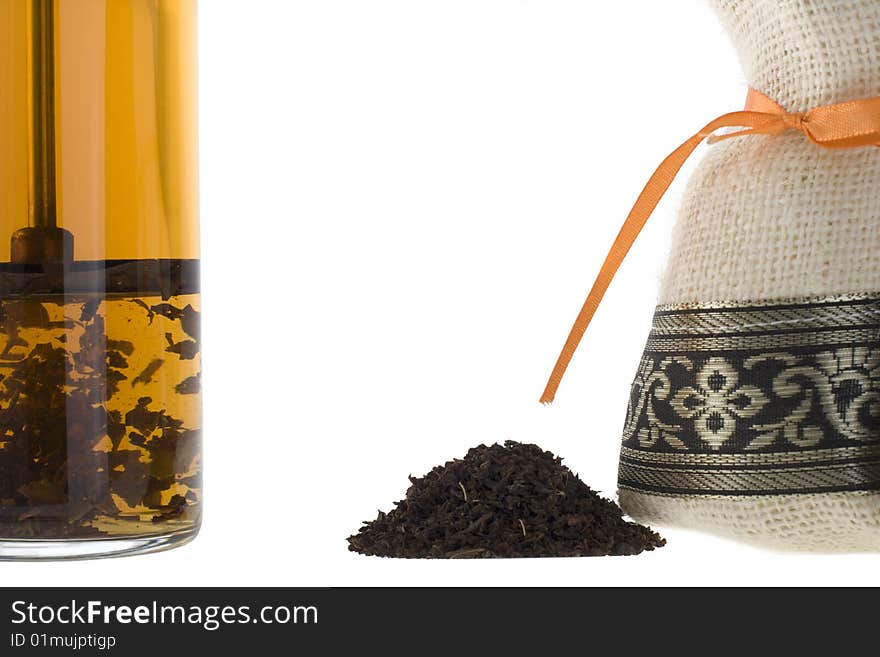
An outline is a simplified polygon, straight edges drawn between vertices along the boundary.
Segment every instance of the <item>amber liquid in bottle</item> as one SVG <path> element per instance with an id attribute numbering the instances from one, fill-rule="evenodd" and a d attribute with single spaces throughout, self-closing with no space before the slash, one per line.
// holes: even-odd
<path id="1" fill-rule="evenodd" d="M 0 558 L 99 556 L 167 547 L 190 539 L 199 528 L 201 501 L 201 356 L 198 237 L 195 0 L 0 0 L 0 133 L 0 234 L 11 238 L 9 261 L 0 263 Z M 74 542 L 80 547 L 28 553 L 27 543 L 32 542 Z M 82 548 L 82 541 L 127 540 L 126 547 Z"/>

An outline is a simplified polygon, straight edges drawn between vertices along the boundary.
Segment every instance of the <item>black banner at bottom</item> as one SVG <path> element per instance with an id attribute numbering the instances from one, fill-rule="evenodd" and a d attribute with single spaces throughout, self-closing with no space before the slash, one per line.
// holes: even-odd
<path id="1" fill-rule="evenodd" d="M 845 615 L 848 627 L 872 628 L 866 616 L 861 623 L 857 610 L 872 611 L 873 605 L 843 607 L 826 603 L 840 592 L 791 590 L 631 589 L 433 589 L 184 588 L 16 589 L 0 589 L 0 655 L 118 655 L 127 657 L 199 654 L 214 650 L 233 655 L 342 654 L 342 649 L 358 655 L 437 654 L 462 655 L 549 654 L 565 647 L 606 654 L 667 654 L 670 649 L 698 645 L 704 635 L 723 637 L 723 647 L 751 649 L 758 637 L 764 650 L 772 647 L 775 634 L 789 652 L 805 640 L 813 650 L 824 644 L 820 629 L 835 627 L 835 610 Z M 813 609 L 822 623 L 804 625 L 806 610 Z M 848 641 L 858 638 L 848 629 Z"/>

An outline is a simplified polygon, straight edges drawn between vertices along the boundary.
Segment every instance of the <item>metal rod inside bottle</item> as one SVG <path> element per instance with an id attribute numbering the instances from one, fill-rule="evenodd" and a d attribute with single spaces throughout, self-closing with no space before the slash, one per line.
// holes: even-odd
<path id="1" fill-rule="evenodd" d="M 16 230 L 10 239 L 10 258 L 13 263 L 36 265 L 47 263 L 72 262 L 74 253 L 74 238 L 70 232 L 58 226 L 56 178 L 55 8 L 54 0 L 31 0 L 31 52 L 30 73 L 32 114 L 31 121 L 31 200 L 27 227 Z"/>
<path id="2" fill-rule="evenodd" d="M 33 195 L 33 210 L 32 225 L 36 227 L 53 228 L 57 225 L 56 192 L 55 95 L 55 37 L 54 0 L 33 0 L 32 16 L 33 108 L 33 151 L 32 155 Z"/>

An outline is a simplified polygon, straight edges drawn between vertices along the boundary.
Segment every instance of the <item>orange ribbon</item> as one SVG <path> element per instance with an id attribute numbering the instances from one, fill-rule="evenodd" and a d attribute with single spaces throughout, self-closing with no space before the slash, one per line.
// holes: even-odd
<path id="1" fill-rule="evenodd" d="M 611 281 L 642 228 L 689 156 L 706 138 L 711 143 L 745 135 L 777 135 L 790 130 L 800 131 L 813 143 L 826 148 L 853 148 L 880 144 L 880 96 L 832 105 L 818 107 L 805 113 L 790 113 L 763 93 L 750 89 L 745 110 L 726 114 L 712 121 L 679 147 L 662 162 L 650 179 L 635 203 L 612 246 L 567 339 L 541 398 L 542 403 L 552 402 L 565 371 Z M 721 135 L 714 134 L 719 128 L 741 128 L 741 130 Z"/>

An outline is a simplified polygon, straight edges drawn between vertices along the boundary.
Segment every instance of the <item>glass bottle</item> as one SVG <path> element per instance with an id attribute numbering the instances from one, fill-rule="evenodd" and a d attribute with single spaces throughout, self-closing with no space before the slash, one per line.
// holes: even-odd
<path id="1" fill-rule="evenodd" d="M 201 376 L 197 164 L 196 0 L 0 0 L 0 234 L 10 241 L 6 254 L 0 241 L 0 559 L 40 559 L 102 557 L 165 549 L 191 540 L 199 530 L 201 498 Z"/>

